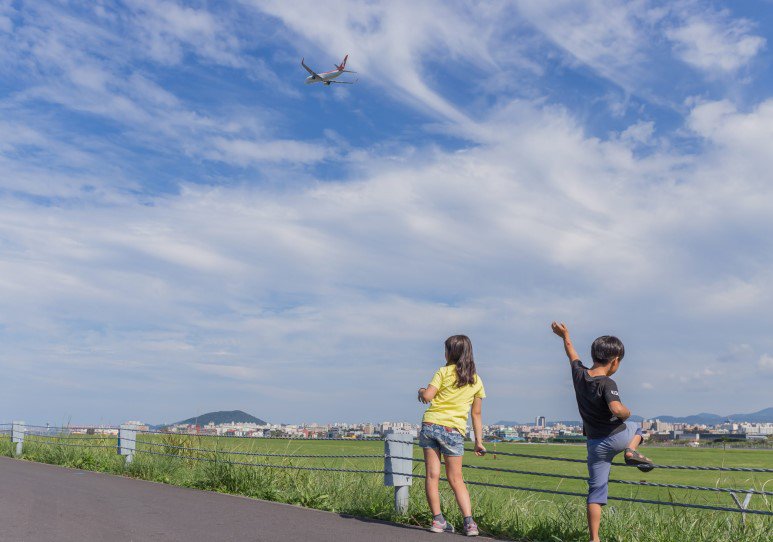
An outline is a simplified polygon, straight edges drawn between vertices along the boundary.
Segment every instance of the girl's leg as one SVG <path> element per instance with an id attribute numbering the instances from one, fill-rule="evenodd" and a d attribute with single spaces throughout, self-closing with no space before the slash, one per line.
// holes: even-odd
<path id="1" fill-rule="evenodd" d="M 427 501 L 433 516 L 441 515 L 441 510 L 439 490 L 439 483 L 441 467 L 440 450 L 429 448 L 424 448 L 425 466 L 426 470 L 425 489 Z"/>
<path id="2" fill-rule="evenodd" d="M 463 517 L 468 517 L 472 515 L 471 508 L 471 503 L 469 494 L 463 479 L 462 468 L 463 456 L 451 456 L 445 455 L 446 472 L 449 483 L 455 495 L 457 503 L 462 513 Z"/>

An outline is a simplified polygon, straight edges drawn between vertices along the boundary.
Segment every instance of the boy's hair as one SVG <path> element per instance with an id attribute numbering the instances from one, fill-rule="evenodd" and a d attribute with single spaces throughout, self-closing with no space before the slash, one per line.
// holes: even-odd
<path id="1" fill-rule="evenodd" d="M 445 346 L 447 365 L 456 365 L 456 386 L 459 387 L 474 384 L 475 382 L 476 369 L 473 354 L 472 345 L 470 339 L 464 335 L 455 335 L 448 338 L 445 342 Z"/>
<path id="2" fill-rule="evenodd" d="M 605 335 L 594 340 L 591 347 L 591 356 L 594 362 L 601 365 L 607 365 L 617 356 L 621 362 L 625 354 L 625 349 L 621 340 L 614 336 Z"/>

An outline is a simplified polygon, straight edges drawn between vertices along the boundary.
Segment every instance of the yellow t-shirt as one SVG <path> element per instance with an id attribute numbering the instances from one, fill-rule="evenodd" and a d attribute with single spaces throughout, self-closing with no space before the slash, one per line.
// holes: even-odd
<path id="1" fill-rule="evenodd" d="M 423 422 L 432 423 L 457 429 L 464 435 L 466 434 L 467 420 L 474 398 L 482 398 L 486 397 L 482 381 L 476 374 L 474 383 L 466 386 L 456 387 L 456 365 L 448 365 L 439 369 L 433 377 L 429 385 L 436 387 L 438 391 L 430 406 L 425 412 Z"/>

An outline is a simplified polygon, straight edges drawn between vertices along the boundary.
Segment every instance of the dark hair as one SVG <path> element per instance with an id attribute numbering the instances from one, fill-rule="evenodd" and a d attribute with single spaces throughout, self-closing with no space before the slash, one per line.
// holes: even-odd
<path id="1" fill-rule="evenodd" d="M 474 384 L 475 380 L 476 370 L 471 341 L 466 335 L 455 335 L 448 338 L 445 342 L 445 348 L 447 365 L 456 365 L 456 386 L 459 387 Z"/>
<path id="2" fill-rule="evenodd" d="M 621 362 L 625 354 L 625 349 L 623 344 L 617 337 L 613 336 L 605 335 L 594 340 L 591 347 L 591 356 L 594 362 L 601 365 L 607 365 L 617 356 Z"/>

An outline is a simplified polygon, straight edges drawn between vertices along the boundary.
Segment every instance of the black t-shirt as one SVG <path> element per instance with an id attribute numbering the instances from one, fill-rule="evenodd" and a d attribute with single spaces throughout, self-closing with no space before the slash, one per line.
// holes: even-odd
<path id="1" fill-rule="evenodd" d="M 613 401 L 620 401 L 617 385 L 612 379 L 606 376 L 590 376 L 587 369 L 580 360 L 571 361 L 572 377 L 579 411 L 584 424 L 584 432 L 588 439 L 604 438 L 622 431 L 625 427 L 624 422 L 618 419 L 610 410 L 608 404 Z"/>

